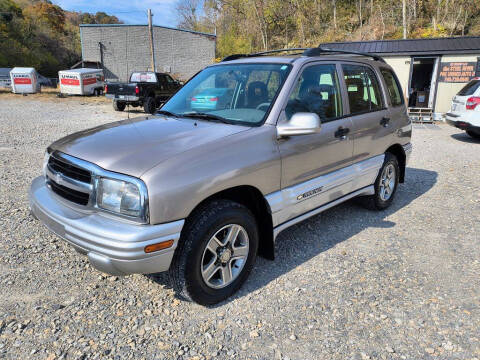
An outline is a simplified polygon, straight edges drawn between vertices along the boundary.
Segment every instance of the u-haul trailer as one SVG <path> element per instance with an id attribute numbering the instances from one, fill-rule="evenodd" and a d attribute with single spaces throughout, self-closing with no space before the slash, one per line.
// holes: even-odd
<path id="1" fill-rule="evenodd" d="M 35 93 L 39 91 L 40 87 L 38 80 L 38 76 L 36 70 L 33 68 L 19 67 L 15 67 L 10 71 L 11 83 L 12 92 L 18 94 Z"/>
<path id="2" fill-rule="evenodd" d="M 102 69 L 80 68 L 79 69 L 75 69 L 59 71 L 60 92 L 64 94 L 75 95 L 99 95 L 103 93 L 104 85 L 104 74 Z"/>

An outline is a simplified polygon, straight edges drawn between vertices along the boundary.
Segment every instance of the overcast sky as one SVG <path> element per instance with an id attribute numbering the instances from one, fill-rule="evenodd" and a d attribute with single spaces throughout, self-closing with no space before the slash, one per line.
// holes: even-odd
<path id="1" fill-rule="evenodd" d="M 103 0 L 54 0 L 52 1 L 66 10 L 73 11 L 77 11 L 95 13 L 99 11 L 103 11 L 110 15 L 114 15 L 127 24 L 147 24 L 147 10 L 151 7 L 153 14 L 153 23 L 157 25 L 172 26 L 176 26 L 175 6 L 176 0 L 111 0 L 107 1 Z"/>

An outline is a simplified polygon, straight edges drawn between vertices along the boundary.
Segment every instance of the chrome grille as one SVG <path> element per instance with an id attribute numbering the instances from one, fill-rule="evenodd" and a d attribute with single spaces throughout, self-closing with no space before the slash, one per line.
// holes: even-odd
<path id="1" fill-rule="evenodd" d="M 91 182 L 91 174 L 88 170 L 82 169 L 72 164 L 67 162 L 68 161 L 58 159 L 52 155 L 49 159 L 48 164 L 51 170 L 56 171 L 54 172 L 60 173 L 68 177 L 82 182 L 89 183 Z"/>
<path id="2" fill-rule="evenodd" d="M 46 170 L 46 181 L 52 191 L 63 198 L 77 204 L 85 206 L 89 203 L 91 195 L 93 191 L 92 178 L 92 173 L 88 170 L 82 168 L 70 161 L 60 153 L 53 153 L 49 159 Z"/>
<path id="3" fill-rule="evenodd" d="M 80 192 L 61 185 L 54 182 L 53 180 L 49 179 L 50 188 L 58 195 L 68 200 L 78 204 L 86 206 L 89 201 L 89 194 Z"/>

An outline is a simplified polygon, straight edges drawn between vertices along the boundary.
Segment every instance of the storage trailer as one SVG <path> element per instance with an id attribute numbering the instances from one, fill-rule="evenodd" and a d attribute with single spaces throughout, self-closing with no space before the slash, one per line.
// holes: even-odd
<path id="1" fill-rule="evenodd" d="M 35 93 L 40 90 L 40 85 L 38 81 L 38 74 L 34 68 L 20 67 L 14 67 L 10 72 L 11 84 L 12 92 L 18 94 L 22 94 Z"/>
<path id="2" fill-rule="evenodd" d="M 104 74 L 102 69 L 80 68 L 78 69 L 74 69 L 59 71 L 60 91 L 62 94 L 75 95 L 102 95 L 105 83 L 104 80 Z"/>

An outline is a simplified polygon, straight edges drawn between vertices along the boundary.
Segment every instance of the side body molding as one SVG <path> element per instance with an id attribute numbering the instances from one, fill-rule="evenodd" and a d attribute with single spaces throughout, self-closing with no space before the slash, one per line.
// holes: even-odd
<path id="1" fill-rule="evenodd" d="M 275 238 L 279 232 L 294 224 L 340 203 L 356 196 L 374 194 L 373 185 L 384 162 L 384 154 L 382 154 L 357 163 L 299 184 L 277 191 L 266 196 L 268 202 L 272 211 L 272 218 L 274 229 Z"/>

